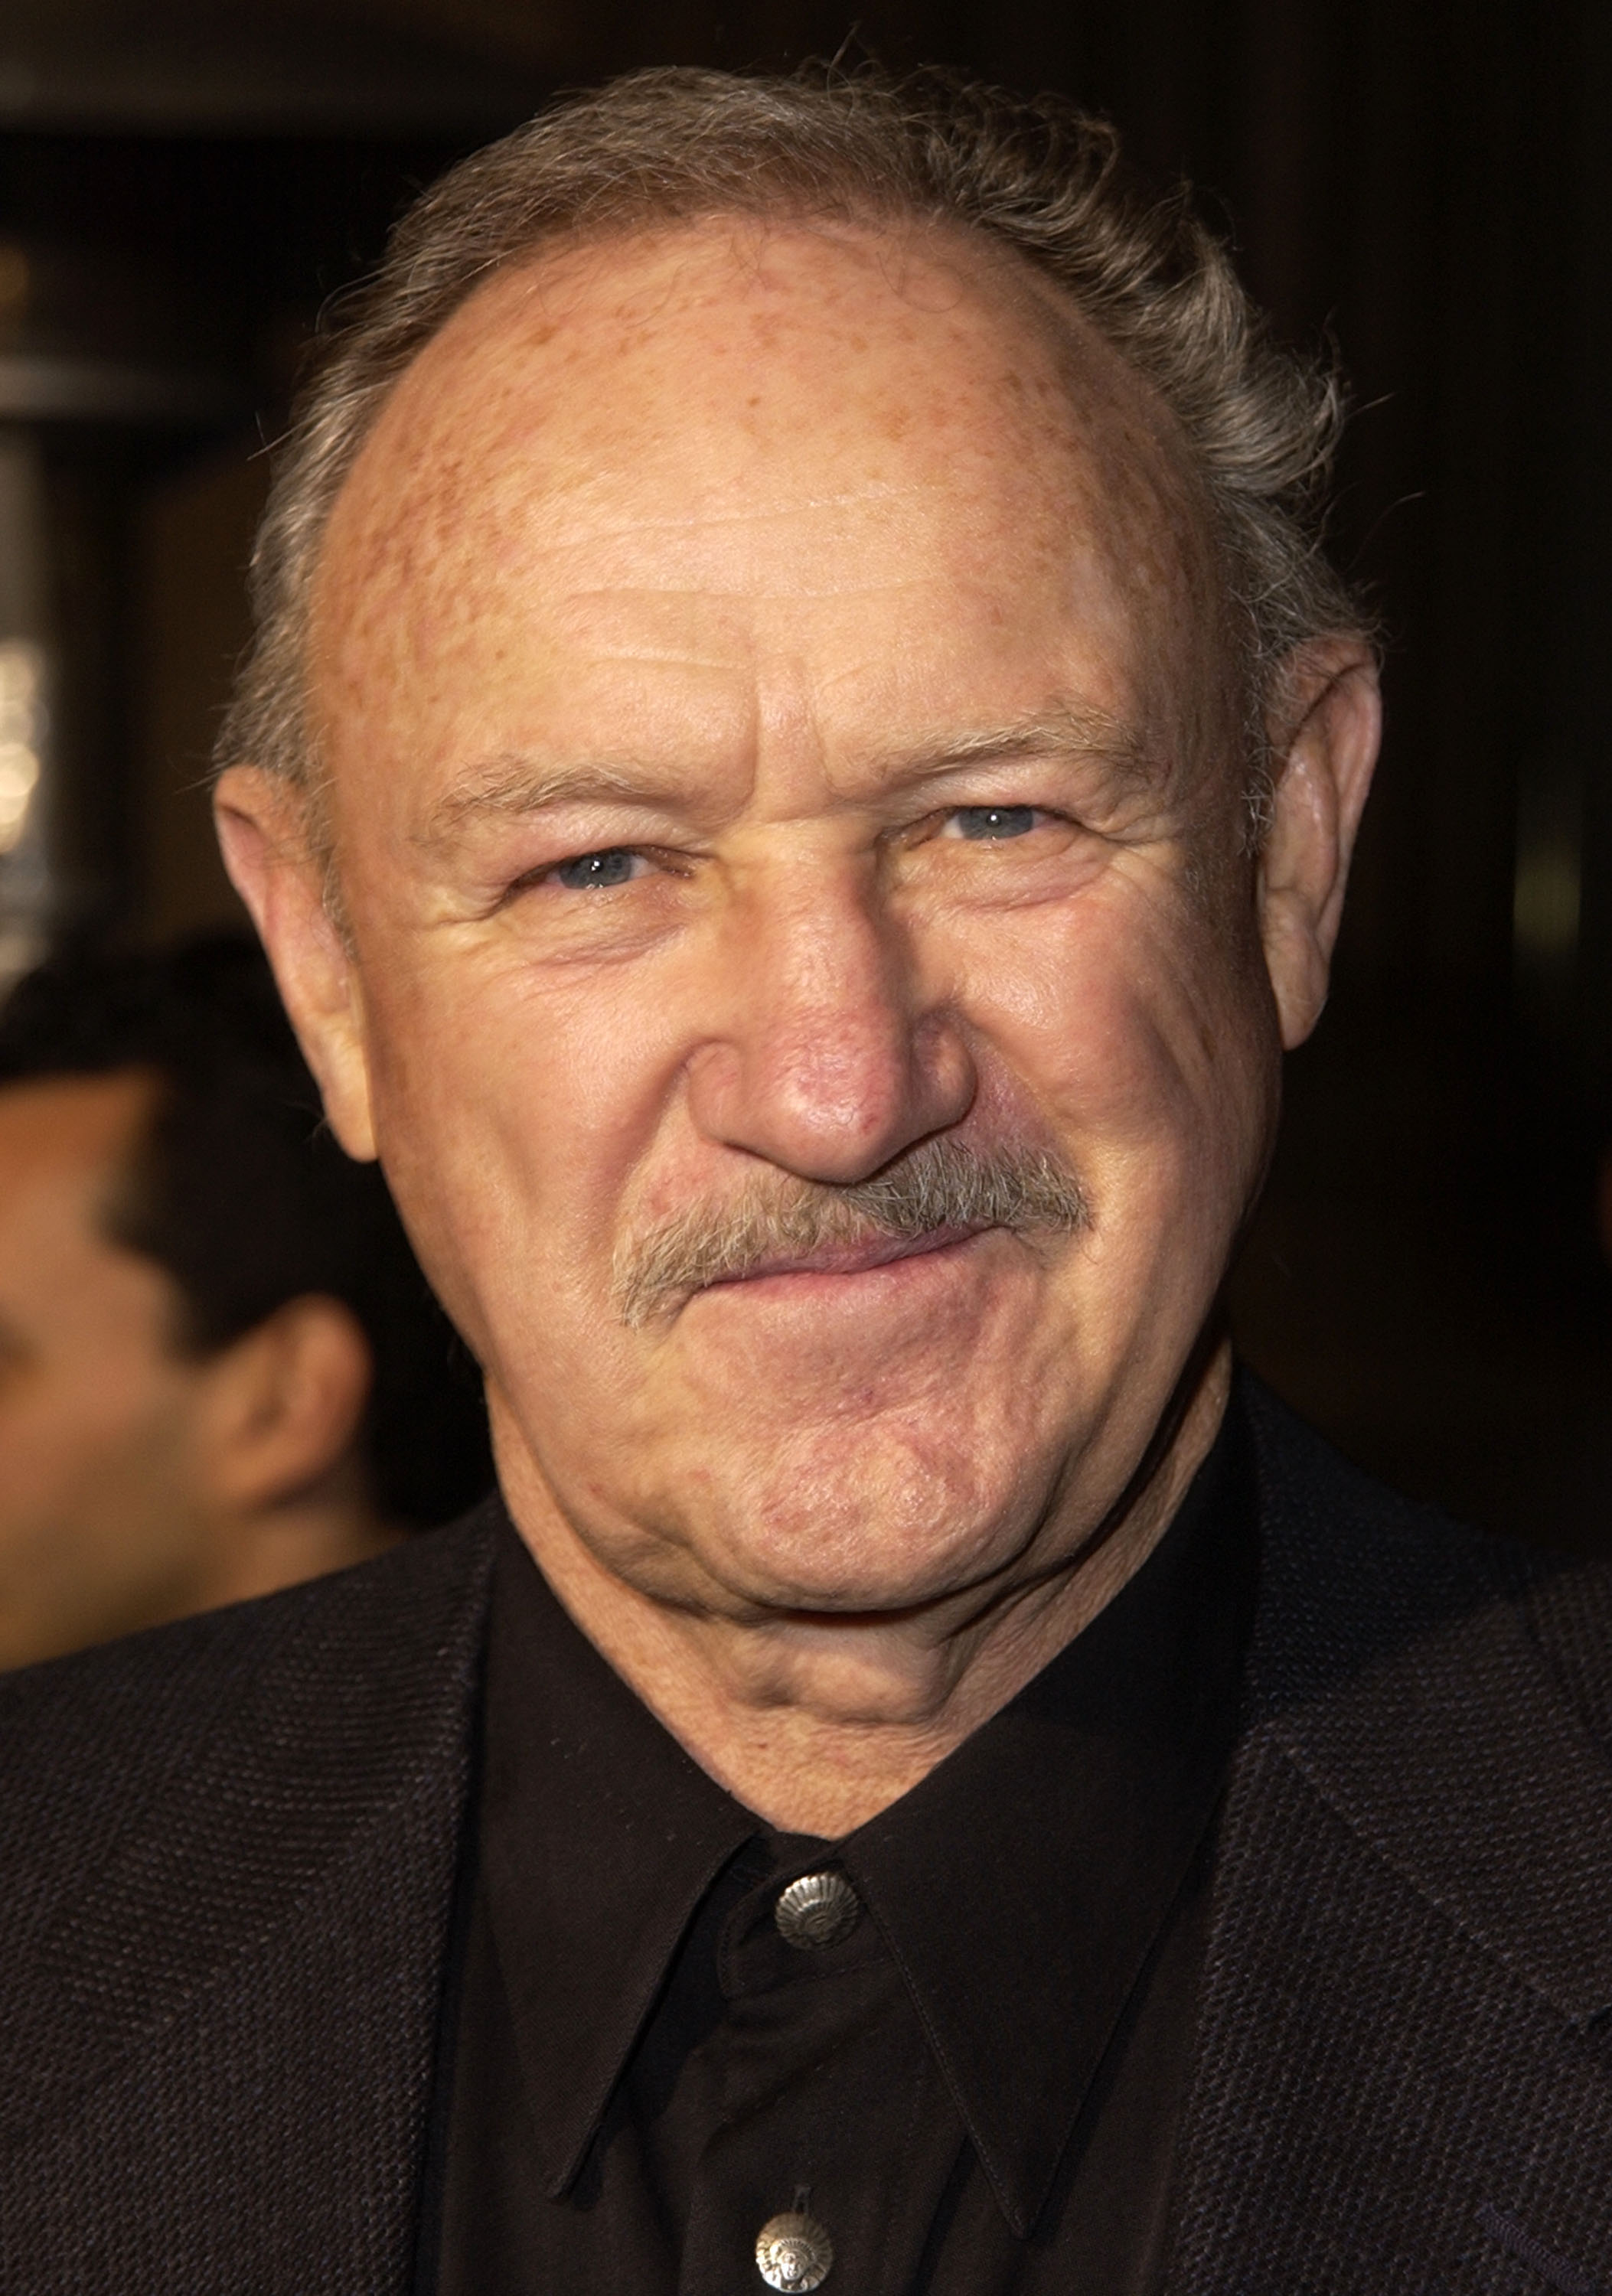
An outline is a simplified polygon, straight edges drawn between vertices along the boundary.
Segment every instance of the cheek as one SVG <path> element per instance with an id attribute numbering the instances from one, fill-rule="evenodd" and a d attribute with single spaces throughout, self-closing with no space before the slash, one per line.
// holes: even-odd
<path id="1" fill-rule="evenodd" d="M 89 1533 L 97 1519 L 97 1504 L 111 1496 L 125 1513 L 145 1496 L 144 1466 L 164 1420 L 164 1397 L 116 1348 L 97 1347 L 89 1335 L 68 1350 L 63 1364 L 37 1376 L 0 1404 L 0 1513 L 13 1544 L 33 1529 L 56 1541 Z"/>
<path id="2" fill-rule="evenodd" d="M 1017 913 L 999 919 L 988 962 L 981 950 L 968 969 L 967 1012 L 1052 1128 L 1091 1193 L 1098 1230 L 1126 1209 L 1168 1198 L 1236 1199 L 1236 1218 L 1257 1177 L 1276 1112 L 1277 1046 L 1256 947 L 1233 919 L 1218 920 L 1180 888 L 1114 872 L 1108 882 L 1060 909 Z"/>
<path id="3" fill-rule="evenodd" d="M 83 1395 L 75 1382 L 34 1382 L 21 1392 L 0 1400 L 0 1509 L 12 1541 L 45 1509 L 55 1510 L 86 1478 L 93 1477 L 95 1463 L 106 1437 L 85 1408 L 93 1399 Z"/>
<path id="4" fill-rule="evenodd" d="M 613 1248 L 616 1207 L 654 1131 L 675 1061 L 654 1043 L 653 1004 L 634 992 L 629 972 L 559 985 L 495 950 L 370 969 L 378 986 L 366 998 L 368 1056 L 381 1160 L 423 1264 L 450 1312 L 484 1361 L 489 1360 L 489 1320 L 531 1332 L 534 1291 L 557 1310 L 572 1300 L 596 1311 Z M 511 1300 L 522 1312 L 499 1318 L 498 1301 Z"/>

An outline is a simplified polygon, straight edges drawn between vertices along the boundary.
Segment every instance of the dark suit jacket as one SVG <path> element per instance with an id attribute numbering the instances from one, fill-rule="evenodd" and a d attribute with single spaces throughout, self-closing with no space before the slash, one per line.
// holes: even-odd
<path id="1" fill-rule="evenodd" d="M 1224 1809 L 1195 2076 L 1186 2108 L 1170 2289 L 1190 2296 L 1528 2296 L 1612 2287 L 1612 1573 L 1545 1568 L 1398 1502 L 1354 1473 L 1250 1383 L 1243 1393 L 1258 1445 L 1264 1563 L 1248 1714 Z M 0 1685 L 0 2289 L 47 2296 L 402 2296 L 409 2282 L 440 1982 L 470 1762 L 493 1519 L 486 1513 L 354 1571 L 17 1676 Z"/>

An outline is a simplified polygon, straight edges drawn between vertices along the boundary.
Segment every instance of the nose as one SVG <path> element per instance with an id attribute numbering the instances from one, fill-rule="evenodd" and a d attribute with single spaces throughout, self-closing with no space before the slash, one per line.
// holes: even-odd
<path id="1" fill-rule="evenodd" d="M 909 935 L 879 904 L 876 886 L 850 870 L 821 869 L 752 885 L 731 903 L 714 954 L 726 1024 L 699 1046 L 688 1070 L 691 1114 L 706 1136 L 816 1181 L 843 1185 L 867 1177 L 917 1141 L 957 1123 L 967 1113 L 977 1087 L 973 1058 L 959 1020 L 932 988 L 926 995 Z"/>

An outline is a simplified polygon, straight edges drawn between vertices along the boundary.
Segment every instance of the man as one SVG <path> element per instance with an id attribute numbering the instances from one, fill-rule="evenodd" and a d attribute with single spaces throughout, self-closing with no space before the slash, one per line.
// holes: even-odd
<path id="1" fill-rule="evenodd" d="M 485 1488 L 474 1393 L 450 1374 L 452 1341 L 407 1248 L 378 1174 L 345 1159 L 320 1128 L 317 1099 L 259 952 L 240 936 L 217 936 L 145 956 L 64 959 L 28 977 L 0 1013 L 0 1666 L 14 1667 L 292 1584 L 380 1554 L 409 1526 L 444 1520 Z"/>
<path id="2" fill-rule="evenodd" d="M 6 2234 L 31 2286 L 491 2290 L 1455 2291 L 1600 2286 L 1611 2218 L 1606 1585 L 1544 1575 L 1367 1487 L 1232 1372 L 1216 1301 L 1271 1145 L 1280 1055 L 1318 1017 L 1378 723 L 1372 644 L 1313 542 L 1334 395 L 1263 337 L 1220 253 L 1183 210 L 1127 190 L 1103 128 L 975 92 L 666 72 L 570 104 L 463 168 L 422 203 L 316 385 L 261 545 L 259 647 L 225 740 L 220 826 L 341 1141 L 383 1164 L 424 1263 L 486 1372 L 503 1501 L 460 1529 L 317 1589 L 41 1678 L 15 1708 L 22 1807 L 75 1789 L 26 1841 L 31 1928 L 10 1951 L 11 2112 L 32 2115 Z M 117 1718 L 160 1679 L 165 1729 L 131 1752 Z M 226 1678 L 254 1721 L 203 1736 Z"/>

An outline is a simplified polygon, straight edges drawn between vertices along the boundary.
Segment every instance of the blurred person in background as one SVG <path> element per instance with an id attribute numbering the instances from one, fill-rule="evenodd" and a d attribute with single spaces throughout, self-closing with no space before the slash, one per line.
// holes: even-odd
<path id="1" fill-rule="evenodd" d="M 457 1513 L 491 1483 L 483 1409 L 473 1368 L 422 1277 L 377 1168 L 353 1163 L 334 1143 L 259 952 L 243 937 L 215 934 L 155 955 L 74 956 L 31 973 L 0 1011 L 0 1667 L 12 1668 L 312 1578 L 377 1555 L 409 1530 Z"/>

